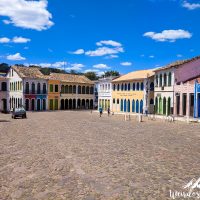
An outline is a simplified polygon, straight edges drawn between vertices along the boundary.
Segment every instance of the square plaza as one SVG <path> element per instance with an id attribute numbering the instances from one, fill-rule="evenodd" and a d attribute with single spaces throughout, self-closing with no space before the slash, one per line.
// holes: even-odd
<path id="1" fill-rule="evenodd" d="M 56 112 L 27 112 L 28 119 L 18 120 L 11 119 L 10 115 L 6 115 L 0 114 L 0 199 L 40 200 L 83 199 L 87 200 L 98 199 L 106 200 L 131 199 L 170 199 L 170 191 L 181 191 L 183 186 L 194 178 L 199 179 L 200 153 L 200 145 L 199 124 L 189 124 L 178 122 L 170 123 L 162 121 L 145 119 L 140 124 L 133 115 L 130 121 L 124 121 L 123 115 L 115 115 L 109 117 L 105 114 L 100 118 L 97 112 L 81 111 L 58 111 Z"/>

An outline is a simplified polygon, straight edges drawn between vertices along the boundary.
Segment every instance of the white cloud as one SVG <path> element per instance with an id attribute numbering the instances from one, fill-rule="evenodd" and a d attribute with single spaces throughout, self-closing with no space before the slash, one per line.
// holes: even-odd
<path id="1" fill-rule="evenodd" d="M 26 43 L 32 41 L 28 38 L 20 37 L 14 37 L 12 41 L 15 43 Z"/>
<path id="2" fill-rule="evenodd" d="M 5 0 L 0 0 L 0 16 L 4 16 L 10 18 L 2 21 L 6 24 L 13 24 L 14 26 L 29 29 L 39 30 L 37 31 L 45 30 L 49 28 L 53 25 L 53 22 L 51 21 L 52 17 L 51 13 L 47 10 L 48 1 L 46 0 L 35 1 L 17 0 L 9 0 L 11 1 Z"/>
<path id="3" fill-rule="evenodd" d="M 118 58 L 120 56 L 116 55 L 108 55 L 110 56 L 106 56 L 105 59 L 109 59 Z"/>
<path id="4" fill-rule="evenodd" d="M 80 55 L 85 53 L 84 49 L 79 49 L 73 52 L 71 52 L 71 54 Z"/>
<path id="5" fill-rule="evenodd" d="M 131 66 L 133 64 L 130 62 L 124 62 L 120 63 L 122 66 Z"/>
<path id="6" fill-rule="evenodd" d="M 179 58 L 183 57 L 183 55 L 181 54 L 177 54 L 178 59 Z"/>
<path id="7" fill-rule="evenodd" d="M 85 66 L 83 64 L 75 63 L 76 64 L 71 64 L 71 67 L 66 68 L 66 70 L 73 70 L 78 71 L 83 70 L 81 69 Z"/>
<path id="8" fill-rule="evenodd" d="M 154 55 L 150 55 L 149 58 L 155 58 L 155 56 Z"/>
<path id="9" fill-rule="evenodd" d="M 0 38 L 0 43 L 9 43 L 10 41 L 10 39 L 6 37 L 2 37 L 4 38 Z"/>
<path id="10" fill-rule="evenodd" d="M 93 65 L 93 68 L 100 69 L 110 69 L 112 67 L 110 67 L 105 64 L 96 64 L 98 65 Z"/>
<path id="11" fill-rule="evenodd" d="M 104 41 L 97 42 L 96 45 L 99 46 L 107 45 L 115 47 L 120 47 L 123 45 L 121 43 L 111 40 L 102 40 Z"/>
<path id="12" fill-rule="evenodd" d="M 48 67 L 46 68 L 48 68 L 52 66 L 52 64 L 48 63 L 41 63 L 39 64 L 30 64 L 33 65 L 40 66 L 44 68 Z"/>
<path id="13" fill-rule="evenodd" d="M 14 60 L 12 61 L 17 60 L 15 61 L 25 60 L 26 58 L 21 56 L 21 54 L 19 53 L 17 53 L 13 55 L 9 55 L 7 56 L 7 60 Z"/>
<path id="14" fill-rule="evenodd" d="M 200 8 L 200 3 L 190 3 L 186 1 L 184 1 L 182 5 L 182 7 L 189 9 L 187 10 L 192 10 Z"/>
<path id="15" fill-rule="evenodd" d="M 178 29 L 180 30 L 165 30 L 160 33 L 151 32 L 147 32 L 142 36 L 148 37 L 154 40 L 161 42 L 169 41 L 170 42 L 174 42 L 178 39 L 188 39 L 192 37 L 192 34 L 189 32 L 184 30 Z"/>
<path id="16" fill-rule="evenodd" d="M 102 56 L 116 54 L 124 52 L 124 49 L 121 47 L 112 48 L 106 47 L 100 47 L 95 50 L 93 51 L 87 51 L 85 54 L 89 56 Z"/>

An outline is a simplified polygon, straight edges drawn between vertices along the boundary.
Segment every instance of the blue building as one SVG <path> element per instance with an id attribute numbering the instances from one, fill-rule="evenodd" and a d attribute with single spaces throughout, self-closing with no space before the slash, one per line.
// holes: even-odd
<path id="1" fill-rule="evenodd" d="M 195 83 L 194 99 L 194 117 L 196 118 L 200 118 L 200 82 L 199 84 L 197 80 Z"/>

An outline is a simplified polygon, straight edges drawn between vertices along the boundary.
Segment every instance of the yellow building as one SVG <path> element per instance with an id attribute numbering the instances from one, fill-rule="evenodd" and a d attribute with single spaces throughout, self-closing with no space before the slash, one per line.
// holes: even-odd
<path id="1" fill-rule="evenodd" d="M 112 81 L 113 88 L 112 93 L 112 101 L 113 99 L 112 110 L 114 112 L 119 112 L 140 113 L 146 113 L 144 112 L 153 113 L 154 111 L 154 72 L 151 70 L 140 70 L 142 71 L 137 71 L 129 73 L 116 79 Z"/>
<path id="2" fill-rule="evenodd" d="M 59 106 L 61 110 L 74 109 L 93 109 L 94 105 L 94 82 L 93 82 L 86 77 L 82 75 L 65 74 L 55 73 L 51 73 L 51 78 L 55 80 L 60 81 L 60 102 Z"/>
<path id="3" fill-rule="evenodd" d="M 48 79 L 49 77 L 48 84 L 48 106 L 49 110 L 59 110 L 60 108 L 60 95 L 61 87 L 61 83 L 60 81 L 53 78 L 54 77 L 49 76 Z"/>

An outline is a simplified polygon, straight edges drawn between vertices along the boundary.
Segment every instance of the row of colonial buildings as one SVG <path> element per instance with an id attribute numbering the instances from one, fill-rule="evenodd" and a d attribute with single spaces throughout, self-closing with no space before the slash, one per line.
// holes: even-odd
<path id="1" fill-rule="evenodd" d="M 48 76 L 43 75 L 38 68 L 12 66 L 9 71 L 5 77 L 1 76 L 0 79 L 0 111 L 7 112 L 12 111 L 14 107 L 15 109 L 23 105 L 27 111 L 58 110 L 77 109 L 92 109 L 94 100 L 94 83 L 84 76 L 68 74 L 63 74 L 53 73 Z"/>
<path id="2" fill-rule="evenodd" d="M 106 110 L 109 108 L 116 113 L 147 113 L 167 116 L 171 115 L 178 116 L 183 116 L 199 118 L 200 116 L 200 56 L 188 60 L 178 61 L 157 69 L 151 70 L 147 70 L 135 71 L 119 77 L 112 77 L 100 79 L 97 83 L 98 87 L 98 106 Z"/>
<path id="3" fill-rule="evenodd" d="M 93 109 L 94 107 L 103 108 L 104 111 L 110 108 L 111 111 L 117 113 L 147 113 L 167 116 L 169 115 L 195 117 L 200 117 L 200 56 L 188 60 L 178 61 L 157 69 L 135 71 L 119 77 L 112 77 L 102 78 L 95 82 L 91 81 L 84 76 L 68 74 L 52 73 L 48 76 L 43 75 L 38 68 L 12 66 L 5 77 L 0 76 L 0 111 L 8 112 L 13 110 L 13 108 L 23 106 L 29 111 L 54 110 L 81 109 Z"/>

